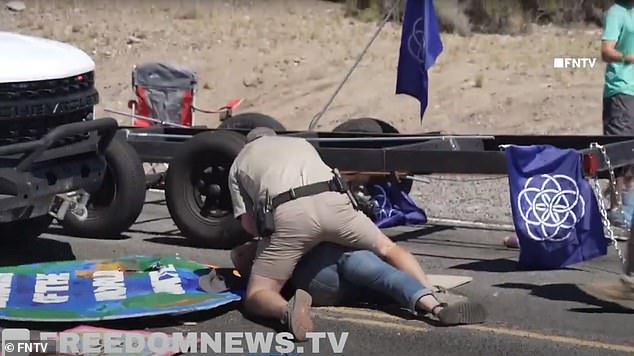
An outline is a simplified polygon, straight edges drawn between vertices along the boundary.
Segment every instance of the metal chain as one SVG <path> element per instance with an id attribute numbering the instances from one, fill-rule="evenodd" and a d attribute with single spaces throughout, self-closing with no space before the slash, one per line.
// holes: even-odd
<path id="1" fill-rule="evenodd" d="M 309 124 L 308 131 L 314 131 L 318 123 L 332 104 L 342 89 L 345 84 L 349 79 L 369 49 L 393 15 L 400 4 L 400 1 L 394 1 L 390 9 L 377 28 L 374 34 L 354 63 L 344 78 L 321 111 L 315 115 Z"/>
<path id="2" fill-rule="evenodd" d="M 600 184 L 597 176 L 595 175 L 592 179 L 592 186 L 598 201 L 603 224 L 608 233 L 608 237 L 611 241 L 618 254 L 619 258 L 622 263 L 625 263 L 625 258 L 623 252 L 620 248 L 617 240 L 615 237 L 613 228 L 607 214 L 607 210 L 605 204 Z M 610 175 L 610 186 L 618 199 L 618 192 L 616 189 L 616 181 L 613 168 L 612 169 L 611 163 L 604 147 L 596 143 L 591 143 L 590 147 L 599 149 L 602 154 Z"/>

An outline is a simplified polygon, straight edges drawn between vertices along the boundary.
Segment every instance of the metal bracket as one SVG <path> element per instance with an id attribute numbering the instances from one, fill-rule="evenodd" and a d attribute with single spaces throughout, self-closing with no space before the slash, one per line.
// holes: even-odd
<path id="1" fill-rule="evenodd" d="M 88 217 L 88 212 L 86 206 L 89 200 L 90 196 L 88 193 L 83 190 L 62 194 L 59 194 L 55 196 L 48 213 L 59 221 L 63 221 L 69 212 L 77 217 L 80 221 L 84 221 Z"/>

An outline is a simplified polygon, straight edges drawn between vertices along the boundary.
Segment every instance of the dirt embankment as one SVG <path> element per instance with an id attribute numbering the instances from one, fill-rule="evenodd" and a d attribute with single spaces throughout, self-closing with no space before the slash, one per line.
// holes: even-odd
<path id="1" fill-rule="evenodd" d="M 83 1 L 41 0 L 25 2 L 28 8 L 20 13 L 0 9 L 0 29 L 47 37 L 72 43 L 91 54 L 97 63 L 97 82 L 101 95 L 100 114 L 103 108 L 126 110 L 126 102 L 132 98 L 129 75 L 133 65 L 148 61 L 165 61 L 190 66 L 197 71 L 201 82 L 197 99 L 199 107 L 217 108 L 231 98 L 245 98 L 241 111 L 260 111 L 278 118 L 290 129 L 306 129 L 311 118 L 318 113 L 370 38 L 377 25 L 348 18 L 341 4 L 314 0 L 265 1 Z M 595 27 L 569 29 L 531 25 L 531 32 L 520 36 L 476 34 L 465 38 L 457 34 L 443 34 L 444 50 L 430 74 L 430 105 L 421 123 L 417 100 L 394 94 L 401 27 L 397 24 L 388 24 L 321 122 L 320 130 L 328 130 L 347 118 L 369 116 L 386 119 L 404 132 L 443 131 L 453 133 L 488 134 L 599 134 L 601 130 L 601 99 L 603 63 L 591 69 L 562 70 L 553 68 L 553 58 L 563 56 L 599 57 L 600 30 Z M 438 182 L 417 188 L 417 195 L 432 215 L 471 217 L 508 215 L 504 179 L 477 183 Z M 198 124 L 217 125 L 217 116 L 200 115 Z"/>

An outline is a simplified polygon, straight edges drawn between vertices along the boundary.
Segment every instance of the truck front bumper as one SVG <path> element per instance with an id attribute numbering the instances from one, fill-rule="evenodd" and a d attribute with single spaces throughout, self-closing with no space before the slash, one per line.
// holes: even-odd
<path id="1" fill-rule="evenodd" d="M 97 190 L 101 185 L 106 168 L 106 163 L 102 153 L 117 132 L 118 126 L 116 120 L 109 118 L 100 119 L 69 124 L 57 127 L 40 140 L 14 144 L 0 147 L 0 223 L 31 218 L 47 214 L 53 199 L 56 195 L 83 189 L 88 192 Z M 89 138 L 70 144 L 60 144 L 65 138 L 83 134 L 90 134 Z"/>

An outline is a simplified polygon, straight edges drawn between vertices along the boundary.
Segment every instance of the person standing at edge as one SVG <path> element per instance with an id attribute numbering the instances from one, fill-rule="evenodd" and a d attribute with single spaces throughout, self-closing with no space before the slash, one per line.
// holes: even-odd
<path id="1" fill-rule="evenodd" d="M 602 60 L 607 63 L 605 74 L 603 94 L 603 135 L 634 136 L 634 0 L 625 1 L 616 1 L 608 10 L 604 22 L 601 51 Z M 609 216 L 612 223 L 620 227 L 629 229 L 631 220 L 634 216 L 634 194 L 631 190 L 632 176 L 632 167 L 623 167 L 615 170 L 616 180 L 616 192 L 612 192 L 611 205 Z M 617 199 L 617 192 L 622 199 Z"/>
<path id="2" fill-rule="evenodd" d="M 627 243 L 626 258 L 624 268 L 624 272 L 618 280 L 614 281 L 592 283 L 580 286 L 580 289 L 592 296 L 600 300 L 606 301 L 620 305 L 621 307 L 634 310 L 634 230 L 630 230 L 630 235 Z"/>
<path id="3" fill-rule="evenodd" d="M 294 336 L 297 341 L 306 341 L 306 333 L 312 331 L 313 323 L 310 311 L 313 299 L 306 290 L 298 289 L 288 303 L 279 292 L 290 278 L 299 260 L 315 246 L 324 241 L 371 251 L 398 269 L 408 273 L 424 285 L 432 285 L 420 265 L 413 255 L 389 239 L 368 217 L 358 210 L 345 183 L 336 171 L 324 163 L 316 149 L 304 138 L 279 136 L 271 129 L 261 127 L 252 130 L 247 136 L 247 143 L 235 159 L 229 172 L 229 184 L 235 217 L 239 219 L 244 229 L 254 237 L 259 236 L 258 246 L 248 282 L 244 303 L 245 311 L 255 316 L 278 319 Z M 471 302 L 458 303 L 450 305 L 440 303 L 431 293 L 420 298 L 421 307 L 435 316 L 444 324 L 458 324 L 479 322 L 487 316 L 482 304 Z"/>

